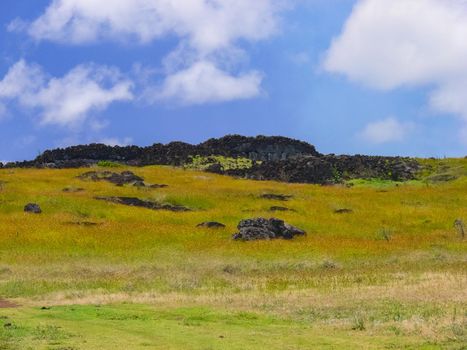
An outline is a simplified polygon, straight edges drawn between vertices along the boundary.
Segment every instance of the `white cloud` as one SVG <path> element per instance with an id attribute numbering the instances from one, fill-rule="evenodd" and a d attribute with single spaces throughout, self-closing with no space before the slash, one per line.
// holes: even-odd
<path id="1" fill-rule="evenodd" d="M 394 118 L 390 117 L 383 120 L 378 121 L 374 122 L 368 124 L 360 134 L 361 138 L 371 143 L 376 144 L 380 144 L 392 142 L 398 142 L 403 141 L 408 134 L 414 129 L 415 125 L 410 122 L 401 122 Z"/>
<path id="2" fill-rule="evenodd" d="M 43 14 L 28 25 L 25 29 L 30 36 L 39 41 L 46 40 L 67 44 L 82 44 L 99 42 L 103 40 L 122 41 L 145 44 L 169 37 L 178 39 L 178 45 L 164 60 L 166 78 L 164 91 L 167 97 L 175 98 L 177 91 L 190 93 L 190 97 L 182 99 L 184 103 L 220 102 L 237 98 L 250 98 L 258 95 L 259 86 L 255 86 L 260 76 L 254 72 L 238 77 L 233 74 L 239 61 L 246 59 L 247 55 L 241 48 L 243 41 L 255 42 L 269 38 L 280 30 L 280 13 L 290 5 L 284 0 L 119 0 L 105 1 L 79 0 L 53 0 Z M 25 30 L 24 21 L 17 19 L 10 24 L 10 30 Z M 201 79 L 205 91 L 201 94 L 191 90 L 197 82 L 190 79 Z M 158 92 L 157 88 L 152 87 L 145 92 Z M 159 94 L 149 99 L 155 101 L 161 98 Z M 243 92 L 236 91 L 243 86 L 247 90 Z M 228 91 L 217 91 L 224 86 Z"/>
<path id="3" fill-rule="evenodd" d="M 161 88 L 156 89 L 156 91 L 149 91 L 149 95 L 157 100 L 164 99 L 173 99 L 179 101 L 184 104 L 201 104 L 211 102 L 219 102 L 251 98 L 261 94 L 260 84 L 261 86 L 262 77 L 260 73 L 254 71 L 238 76 L 232 76 L 219 69 L 209 62 L 197 62 L 187 69 L 173 74 L 167 77 Z"/>
<path id="4" fill-rule="evenodd" d="M 89 64 L 77 66 L 61 78 L 50 77 L 38 66 L 21 60 L 11 67 L 4 78 L 0 82 L 0 100 L 14 100 L 21 106 L 40 111 L 40 119 L 42 124 L 53 124 L 63 126 L 76 126 L 82 124 L 88 117 L 91 112 L 105 110 L 112 102 L 131 100 L 133 96 L 131 91 L 132 87 L 131 81 L 122 78 L 118 70 L 106 67 Z"/>
<path id="5" fill-rule="evenodd" d="M 96 143 L 101 143 L 110 146 L 126 146 L 130 145 L 133 141 L 133 139 L 129 137 L 126 137 L 122 139 L 110 137 L 111 138 L 103 138 L 96 141 Z"/>
<path id="6" fill-rule="evenodd" d="M 192 46 L 201 51 L 211 51 L 228 46 L 239 39 L 256 40 L 267 38 L 277 30 L 277 13 L 283 6 L 276 0 L 161 0 L 121 0 L 103 1 L 81 0 L 53 0 L 45 12 L 30 25 L 28 31 L 30 35 L 38 40 L 49 40 L 77 44 L 91 42 L 104 38 L 116 40 L 135 38 L 143 44 L 168 35 L 174 35 L 187 40 Z"/>
<path id="7" fill-rule="evenodd" d="M 433 87 L 434 90 L 430 98 L 430 105 L 436 111 L 455 114 L 467 123 L 467 0 L 361 0 L 355 7 L 340 36 L 334 40 L 325 58 L 324 67 L 328 72 L 344 74 L 350 79 L 378 89 L 387 90 L 405 86 L 412 87 L 422 86 Z"/>

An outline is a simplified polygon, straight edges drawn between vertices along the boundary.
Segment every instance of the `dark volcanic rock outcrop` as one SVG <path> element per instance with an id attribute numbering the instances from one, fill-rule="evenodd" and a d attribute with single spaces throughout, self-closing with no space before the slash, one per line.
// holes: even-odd
<path id="1" fill-rule="evenodd" d="M 193 145 L 181 142 L 174 142 L 167 144 L 157 144 L 147 147 L 128 146 L 124 147 L 99 144 L 84 145 L 46 151 L 31 162 L 23 163 L 14 163 L 20 166 L 52 167 L 63 168 L 88 166 L 104 160 L 124 163 L 130 165 L 182 165 L 190 161 L 191 157 L 198 155 L 203 156 L 216 155 L 247 158 L 260 161 L 283 160 L 309 155 L 318 156 L 320 155 L 313 146 L 308 143 L 283 137 L 268 137 L 264 136 L 248 137 L 237 135 L 229 135 L 218 139 L 212 139 L 197 145 Z"/>
<path id="2" fill-rule="evenodd" d="M 250 241 L 257 240 L 266 240 L 282 238 L 283 239 L 292 239 L 296 236 L 302 236 L 306 234 L 306 232 L 286 223 L 282 220 L 275 218 L 266 219 L 264 218 L 257 218 L 253 219 L 243 220 L 239 223 L 238 228 L 239 232 L 233 235 L 234 240 Z"/>
<path id="3" fill-rule="evenodd" d="M 123 205 L 139 207 L 145 208 L 153 210 L 165 210 L 177 212 L 184 212 L 191 211 L 189 208 L 179 205 L 163 204 L 155 202 L 143 200 L 133 197 L 94 197 L 98 200 L 101 200 Z"/>
<path id="4" fill-rule="evenodd" d="M 211 139 L 199 145 L 203 155 L 220 155 L 230 157 L 239 157 L 248 158 L 255 161 L 274 161 L 290 159 L 308 155 L 319 156 L 320 154 L 316 151 L 315 147 L 305 142 L 283 137 L 268 137 L 264 136 L 248 137 L 237 135 L 229 135 L 219 139 Z"/>
<path id="5" fill-rule="evenodd" d="M 319 157 L 302 157 L 281 161 L 277 161 L 258 163 L 251 168 L 225 172 L 226 174 L 260 180 L 272 180 L 297 183 L 315 183 L 319 184 L 332 183 L 338 183 L 342 181 L 357 178 L 378 178 L 392 180 L 403 181 L 413 179 L 420 168 L 418 163 L 415 159 L 396 157 L 360 156 L 362 155 L 350 156 L 345 155 L 341 156 L 328 155 Z"/>
<path id="6" fill-rule="evenodd" d="M 247 158 L 253 161 L 252 167 L 226 169 L 214 158 L 214 162 L 207 167 L 206 171 L 215 173 L 259 180 L 271 180 L 300 183 L 314 183 L 321 184 L 336 183 L 355 178 L 376 178 L 401 181 L 413 179 L 421 167 L 415 159 L 395 157 L 332 155 L 323 155 L 317 152 L 314 146 L 304 142 L 283 137 L 268 137 L 264 136 L 250 137 L 230 135 L 219 139 L 212 139 L 197 145 L 193 145 L 181 142 L 174 142 L 167 144 L 157 144 L 147 147 L 128 146 L 124 147 L 99 144 L 84 145 L 46 151 L 33 161 L 9 163 L 3 167 L 36 167 L 65 168 L 86 167 L 96 164 L 100 161 L 112 161 L 134 166 L 155 165 L 168 165 L 179 166 L 191 163 L 196 156 L 223 156 L 231 158 Z"/>

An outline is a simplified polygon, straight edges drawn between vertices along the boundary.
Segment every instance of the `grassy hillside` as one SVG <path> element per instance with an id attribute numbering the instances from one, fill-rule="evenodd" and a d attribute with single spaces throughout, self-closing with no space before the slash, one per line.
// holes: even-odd
<path id="1" fill-rule="evenodd" d="M 0 349 L 372 349 L 464 349 L 467 339 L 467 248 L 454 226 L 454 220 L 461 219 L 467 223 L 467 159 L 453 160 L 423 160 L 427 167 L 418 180 L 407 183 L 355 180 L 346 186 L 320 186 L 248 181 L 188 170 L 165 167 L 114 168 L 110 171 L 131 170 L 152 184 L 168 184 L 166 188 L 153 189 L 128 186 L 118 187 L 110 183 L 83 181 L 77 178 L 85 169 L 61 170 L 0 169 L 0 298 L 17 303 L 21 307 L 0 309 Z M 308 235 L 291 241 L 236 242 L 230 238 L 240 220 L 259 216 L 280 218 L 307 231 Z M 188 206 L 192 212 L 153 211 L 94 200 L 95 196 L 126 196 Z M 38 215 L 23 213 L 23 206 L 30 201 L 40 204 L 44 213 Z M 294 195 L 291 200 L 284 202 L 259 199 L 265 193 Z M 218 221 L 227 225 L 225 229 L 215 230 L 195 227 L 203 221 Z M 273 213 L 268 210 L 279 204 L 295 211 Z M 84 188 L 78 192 L 63 192 L 64 188 Z M 337 214 L 337 209 L 351 209 L 351 213 Z"/>

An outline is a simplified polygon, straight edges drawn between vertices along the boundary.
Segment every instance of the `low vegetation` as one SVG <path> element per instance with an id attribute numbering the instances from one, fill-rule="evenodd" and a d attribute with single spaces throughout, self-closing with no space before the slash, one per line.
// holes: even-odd
<path id="1" fill-rule="evenodd" d="M 428 165 L 418 179 L 404 183 L 376 180 L 352 180 L 351 184 L 327 186 L 250 181 L 185 169 L 157 166 L 139 168 L 119 167 L 118 172 L 130 170 L 150 184 L 167 184 L 160 188 L 113 184 L 107 181 L 84 181 L 78 178 L 87 169 L 0 169 L 0 308 L 0 336 L 0 349 L 363 349 L 464 349 L 467 341 L 467 246 L 455 225 L 456 219 L 467 223 L 467 159 L 422 161 Z M 242 219 L 276 216 L 308 233 L 290 240 L 242 242 L 231 239 Z M 191 211 L 153 210 L 97 200 L 96 197 L 138 198 L 144 201 L 184 206 Z M 26 203 L 38 203 L 42 210 L 41 214 L 24 213 Z M 267 198 L 264 194 L 292 195 L 286 202 Z M 202 222 L 224 223 L 225 228 L 196 227 Z M 270 212 L 272 206 L 285 206 L 291 210 Z M 103 165 L 90 170 L 107 170 Z"/>
<path id="2" fill-rule="evenodd" d="M 214 165 L 219 165 L 223 171 L 245 169 L 250 169 L 253 165 L 253 161 L 247 158 L 236 157 L 236 158 L 231 157 L 217 156 L 195 156 L 190 158 L 190 160 L 183 166 L 187 169 L 200 170 L 205 170 L 209 168 Z"/>

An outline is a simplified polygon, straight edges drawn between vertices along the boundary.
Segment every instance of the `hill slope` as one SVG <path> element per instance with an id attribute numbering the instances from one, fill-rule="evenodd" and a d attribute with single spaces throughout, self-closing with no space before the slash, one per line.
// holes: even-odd
<path id="1" fill-rule="evenodd" d="M 85 181 L 77 177 L 90 169 L 0 169 L 0 298 L 22 305 L 18 308 L 0 309 L 0 349 L 113 349 L 125 347 L 131 349 L 312 349 L 354 348 L 461 349 L 466 339 L 467 248 L 453 224 L 457 218 L 467 222 L 467 160 L 448 160 L 442 164 L 433 162 L 427 176 L 457 173 L 450 181 L 415 181 L 406 183 L 355 180 L 353 187 L 257 182 L 171 167 L 111 168 L 112 172 L 132 171 L 148 184 L 164 184 L 168 187 L 117 186 L 109 181 Z M 307 236 L 286 240 L 239 242 L 230 239 L 239 221 L 246 218 L 274 216 L 307 231 Z M 131 207 L 94 199 L 108 196 L 123 196 L 190 208 L 187 213 Z M 226 229 L 197 228 L 198 223 L 215 220 L 226 225 Z M 23 213 L 23 206 L 30 202 L 40 204 L 42 214 Z M 265 194 L 283 194 L 292 196 L 287 202 L 261 198 Z M 292 209 L 288 211 L 271 211 L 272 206 Z M 90 170 L 105 171 L 110 169 L 96 167 Z"/>

